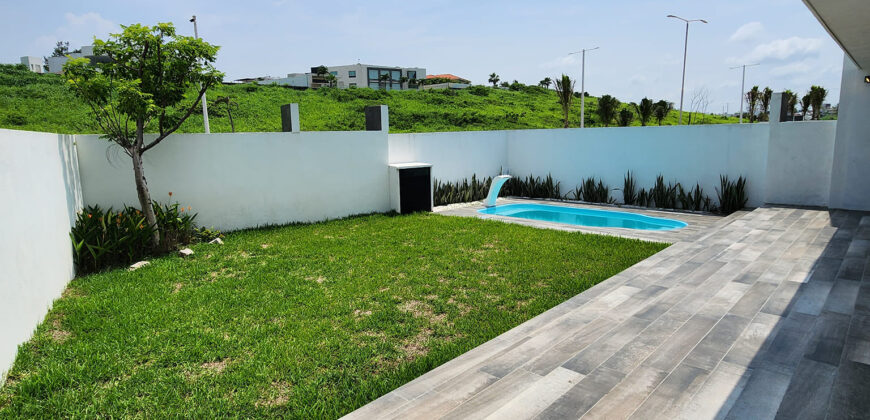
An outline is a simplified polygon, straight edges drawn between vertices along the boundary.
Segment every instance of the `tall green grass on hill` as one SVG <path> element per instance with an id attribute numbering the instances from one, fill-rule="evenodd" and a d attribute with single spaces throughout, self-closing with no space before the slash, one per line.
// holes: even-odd
<path id="1" fill-rule="evenodd" d="M 280 105 L 299 102 L 302 131 L 344 131 L 364 129 L 364 108 L 369 105 L 388 105 L 390 109 L 390 132 L 423 132 L 558 128 L 562 126 L 560 109 L 555 92 L 535 86 L 528 86 L 516 91 L 477 86 L 461 91 L 439 90 L 382 91 L 365 88 L 298 90 L 278 86 L 220 85 L 207 92 L 210 101 L 222 96 L 228 96 L 239 105 L 232 110 L 236 132 L 268 132 L 281 130 Z M 35 74 L 18 65 L 0 65 L 0 128 L 65 133 L 97 133 L 86 106 L 71 93 L 60 76 L 52 74 Z M 209 108 L 211 132 L 230 132 L 230 124 L 224 105 L 214 105 Z M 589 96 L 586 100 L 586 126 L 599 126 L 595 111 L 599 99 Z M 178 132 L 203 132 L 202 114 L 193 114 Z M 734 123 L 736 119 L 706 114 L 704 123 Z M 579 100 L 571 110 L 571 127 L 579 126 L 580 116 Z M 665 121 L 665 125 L 677 124 L 677 114 L 674 110 Z M 636 117 L 631 125 L 641 125 Z"/>

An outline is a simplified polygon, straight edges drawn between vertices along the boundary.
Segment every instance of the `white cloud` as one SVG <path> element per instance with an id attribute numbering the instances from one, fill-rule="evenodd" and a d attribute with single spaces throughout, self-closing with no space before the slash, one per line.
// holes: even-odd
<path id="1" fill-rule="evenodd" d="M 786 76 L 795 76 L 804 75 L 817 69 L 805 61 L 799 61 L 772 68 L 769 72 L 770 75 L 779 77 Z"/>
<path id="2" fill-rule="evenodd" d="M 727 61 L 731 64 L 756 63 L 775 61 L 782 61 L 794 58 L 799 58 L 817 55 L 823 46 L 823 39 L 815 38 L 790 37 L 786 39 L 781 39 L 758 45 L 751 51 L 743 57 L 730 57 Z"/>
<path id="3" fill-rule="evenodd" d="M 555 58 L 540 64 L 539 67 L 543 69 L 550 70 L 564 70 L 569 69 L 573 67 L 577 67 L 579 68 L 581 60 L 577 54 L 573 54 Z"/>
<path id="4" fill-rule="evenodd" d="M 763 32 L 764 28 L 762 23 L 756 21 L 747 23 L 738 28 L 731 36 L 729 40 L 733 42 L 738 42 L 751 41 L 757 39 L 759 35 Z"/>
<path id="5" fill-rule="evenodd" d="M 120 27 L 111 21 L 102 17 L 99 13 L 93 12 L 78 14 L 68 12 L 64 14 L 64 24 L 59 27 L 51 34 L 44 35 L 37 38 L 34 45 L 41 50 L 51 51 L 57 41 L 66 41 L 70 42 L 70 49 L 77 49 L 84 45 L 91 45 L 95 36 L 99 38 L 106 38 L 110 32 L 120 32 Z"/>

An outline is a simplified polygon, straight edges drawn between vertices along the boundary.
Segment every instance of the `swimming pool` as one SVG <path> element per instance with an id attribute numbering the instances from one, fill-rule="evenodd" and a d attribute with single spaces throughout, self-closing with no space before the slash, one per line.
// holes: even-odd
<path id="1" fill-rule="evenodd" d="M 561 223 L 580 226 L 625 228 L 643 230 L 654 230 L 663 231 L 679 229 L 688 226 L 683 221 L 647 216 L 633 213 L 558 206 L 539 204 L 507 204 L 478 210 L 478 213 L 504 216 L 541 221 Z"/>

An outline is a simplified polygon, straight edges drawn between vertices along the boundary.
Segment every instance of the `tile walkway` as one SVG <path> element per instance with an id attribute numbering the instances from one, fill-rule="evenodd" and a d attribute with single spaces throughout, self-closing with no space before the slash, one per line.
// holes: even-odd
<path id="1" fill-rule="evenodd" d="M 810 418 L 846 419 L 870 417 L 870 217 L 867 213 L 783 208 L 762 208 L 713 222 L 704 229 L 676 240 L 672 246 L 488 342 L 435 369 L 354 412 L 346 418 L 488 418 L 492 419 L 557 418 L 777 419 Z"/>

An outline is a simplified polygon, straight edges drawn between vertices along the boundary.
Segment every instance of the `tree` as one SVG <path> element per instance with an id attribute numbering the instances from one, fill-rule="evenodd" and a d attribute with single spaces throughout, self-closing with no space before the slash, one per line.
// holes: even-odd
<path id="1" fill-rule="evenodd" d="M 758 86 L 754 86 L 751 90 L 746 93 L 746 95 L 748 106 L 749 122 L 751 123 L 755 122 L 756 118 L 756 112 L 757 104 L 760 98 L 761 94 Z"/>
<path id="2" fill-rule="evenodd" d="M 653 109 L 653 113 L 656 119 L 659 126 L 661 126 L 663 121 L 669 113 L 673 108 L 673 104 L 664 100 L 659 100 L 655 105 Z"/>
<path id="3" fill-rule="evenodd" d="M 409 77 L 405 76 L 401 76 L 399 80 L 402 87 L 403 88 L 405 88 L 406 84 L 410 79 Z"/>
<path id="4" fill-rule="evenodd" d="M 218 108 L 218 105 L 224 105 L 231 125 L 231 132 L 235 133 L 234 122 L 232 116 L 232 107 L 238 107 L 238 103 L 231 98 L 227 96 L 219 96 L 212 102 L 212 106 L 216 109 Z"/>
<path id="5" fill-rule="evenodd" d="M 563 128 L 569 128 L 569 114 L 572 103 L 575 83 L 568 75 L 562 74 L 561 78 L 556 79 L 554 86 L 560 106 L 561 105 L 563 116 Z"/>
<path id="6" fill-rule="evenodd" d="M 197 110 L 204 94 L 210 87 L 221 82 L 223 75 L 212 66 L 219 48 L 194 37 L 177 35 L 172 23 L 160 23 L 151 27 L 138 24 L 123 26 L 120 34 L 111 34 L 108 40 L 94 40 L 94 54 L 107 56 L 108 60 L 92 65 L 87 58 L 71 59 L 64 66 L 64 78 L 76 96 L 87 104 L 104 138 L 119 145 L 132 160 L 136 188 L 140 206 L 147 222 L 154 230 L 151 243 L 156 249 L 160 243 L 160 235 L 150 194 L 145 176 L 142 156 L 176 131 L 189 116 Z M 146 143 L 144 135 L 146 129 L 157 130 L 157 135 Z"/>
<path id="7" fill-rule="evenodd" d="M 640 104 L 635 106 L 636 111 L 638 115 L 642 126 L 645 126 L 652 116 L 654 108 L 654 105 L 652 100 L 646 97 L 644 97 L 640 102 Z"/>
<path id="8" fill-rule="evenodd" d="M 333 88 L 337 86 L 337 78 L 335 75 L 331 74 L 327 74 L 325 77 L 328 87 L 332 87 Z"/>
<path id="9" fill-rule="evenodd" d="M 770 102 L 772 98 L 773 91 L 769 87 L 765 87 L 761 94 L 759 99 L 760 103 L 760 110 L 761 118 L 765 121 L 769 121 L 769 112 Z"/>
<path id="10" fill-rule="evenodd" d="M 545 88 L 550 88 L 548 87 L 552 84 L 552 80 L 550 77 L 546 77 L 539 82 L 539 86 Z"/>
<path id="11" fill-rule="evenodd" d="M 634 118 L 634 113 L 628 108 L 622 108 L 617 115 L 617 122 L 620 127 L 625 127 L 629 126 Z"/>
<path id="12" fill-rule="evenodd" d="M 489 75 L 489 77 L 488 82 L 492 84 L 494 89 L 498 87 L 498 82 L 500 81 L 500 77 L 495 73 L 494 72 Z"/>
<path id="13" fill-rule="evenodd" d="M 689 109 L 689 119 L 688 123 L 690 126 L 693 122 L 696 124 L 702 124 L 706 122 L 707 109 L 710 103 L 709 94 L 709 90 L 705 88 L 700 88 L 693 91 Z"/>
<path id="14" fill-rule="evenodd" d="M 314 70 L 315 75 L 322 77 L 329 73 L 328 69 L 325 65 L 321 65 L 317 67 Z"/>
<path id="15" fill-rule="evenodd" d="M 803 120 L 807 120 L 811 118 L 808 118 L 807 113 L 811 105 L 811 97 L 810 93 L 806 93 L 801 99 L 800 103 L 801 107 L 801 111 Z"/>
<path id="16" fill-rule="evenodd" d="M 48 57 L 61 57 L 65 56 L 70 53 L 69 46 L 69 42 L 57 41 L 55 46 L 50 56 L 46 57 L 43 57 L 44 63 L 43 67 L 47 71 L 49 70 L 48 61 Z"/>
<path id="17" fill-rule="evenodd" d="M 610 125 L 616 116 L 620 103 L 617 99 L 609 95 L 603 95 L 598 101 L 598 105 L 596 112 L 600 119 L 602 124 L 606 127 Z"/>
<path id="18" fill-rule="evenodd" d="M 821 116 L 821 112 L 824 101 L 827 95 L 827 90 L 822 87 L 813 85 L 810 89 L 809 95 L 810 97 L 810 104 L 812 107 L 812 113 L 813 119 L 819 120 Z"/>
<path id="19" fill-rule="evenodd" d="M 797 95 L 793 91 L 789 90 L 785 90 L 783 93 L 784 98 L 788 113 L 793 116 L 796 112 L 797 100 Z"/>
<path id="20" fill-rule="evenodd" d="M 499 86 L 503 88 L 509 88 L 511 84 L 505 81 L 500 83 Z"/>
<path id="21" fill-rule="evenodd" d="M 387 73 L 381 74 L 379 77 L 379 85 L 381 82 L 384 86 L 384 90 L 388 90 L 389 87 L 391 82 L 391 76 L 388 71 Z"/>

